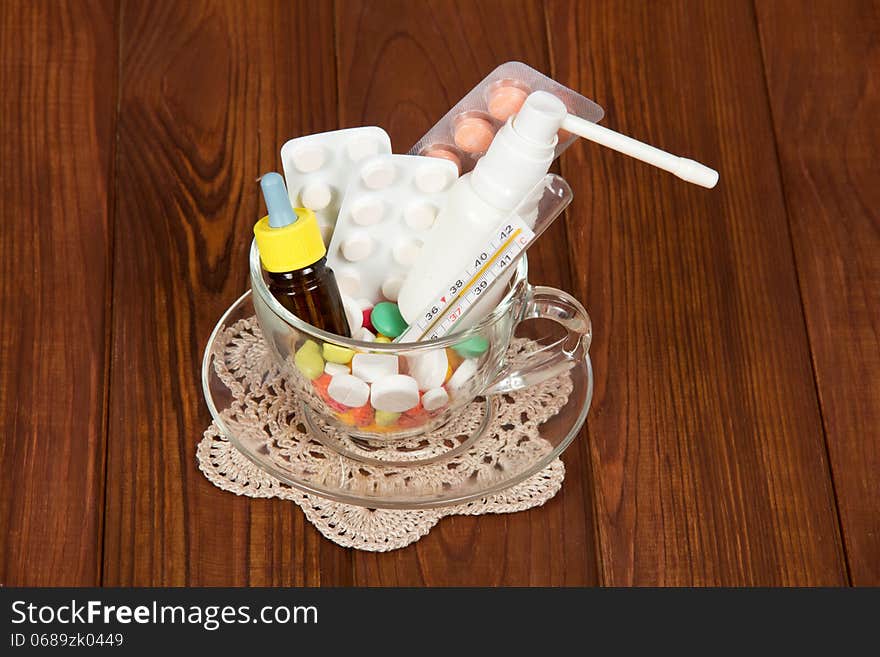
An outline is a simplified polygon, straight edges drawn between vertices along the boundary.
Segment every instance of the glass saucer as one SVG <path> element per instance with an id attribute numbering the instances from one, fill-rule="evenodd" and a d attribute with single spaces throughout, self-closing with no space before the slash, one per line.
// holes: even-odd
<path id="1" fill-rule="evenodd" d="M 422 435 L 394 440 L 353 437 L 322 421 L 294 391 L 263 341 L 249 291 L 226 311 L 210 336 L 203 361 L 202 376 L 204 395 L 215 423 L 232 444 L 253 463 L 282 482 L 303 491 L 340 502 L 372 508 L 416 509 L 452 505 L 489 496 L 521 482 L 545 468 L 568 447 L 585 421 L 592 395 L 593 379 L 589 355 L 573 362 L 573 367 L 551 379 L 521 391 L 477 398 L 445 425 Z M 521 336 L 511 345 L 510 358 L 540 347 L 536 342 Z M 546 329 L 534 334 L 547 337 Z M 522 324 L 528 335 L 528 321 Z"/>

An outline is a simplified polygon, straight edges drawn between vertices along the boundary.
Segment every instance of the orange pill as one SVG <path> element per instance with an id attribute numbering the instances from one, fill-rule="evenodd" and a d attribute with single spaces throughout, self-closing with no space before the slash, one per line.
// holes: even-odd
<path id="1" fill-rule="evenodd" d="M 511 116 L 519 112 L 525 101 L 528 93 L 523 89 L 517 86 L 511 85 L 505 85 L 493 89 L 490 93 L 488 103 L 488 110 L 491 116 L 499 121 L 505 122 Z"/>
<path id="2" fill-rule="evenodd" d="M 493 140 L 495 132 L 491 123 L 487 120 L 478 116 L 470 116 L 461 120 L 455 127 L 454 140 L 456 145 L 464 151 L 468 153 L 482 153 L 486 151 Z"/>
<path id="3" fill-rule="evenodd" d="M 313 386 L 321 397 L 324 398 L 328 397 L 327 390 L 332 377 L 326 373 L 325 372 L 311 382 Z"/>
<path id="4" fill-rule="evenodd" d="M 427 422 L 430 416 L 426 410 L 420 404 L 415 407 L 403 413 L 398 420 L 398 426 L 402 428 L 415 428 Z"/>
<path id="5" fill-rule="evenodd" d="M 454 152 L 446 148 L 440 147 L 429 147 L 420 154 L 424 156 L 445 159 L 454 163 L 458 170 L 458 174 L 461 175 L 461 160 Z"/>
<path id="6" fill-rule="evenodd" d="M 364 427 L 372 424 L 374 417 L 374 413 L 373 409 L 369 403 L 368 403 L 360 407 L 355 408 L 350 411 L 354 424 L 360 427 Z"/>

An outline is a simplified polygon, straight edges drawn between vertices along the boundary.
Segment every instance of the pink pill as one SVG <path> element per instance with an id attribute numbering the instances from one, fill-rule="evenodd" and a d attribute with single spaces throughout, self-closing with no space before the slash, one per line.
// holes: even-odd
<path id="1" fill-rule="evenodd" d="M 458 122 L 455 128 L 454 139 L 456 145 L 464 151 L 470 153 L 482 153 L 486 151 L 493 140 L 495 132 L 491 123 L 487 120 L 478 116 L 469 116 Z"/>
<path id="2" fill-rule="evenodd" d="M 491 90 L 488 102 L 488 110 L 491 116 L 497 120 L 504 122 L 511 116 L 519 112 L 525 101 L 528 93 L 523 89 L 517 86 L 511 85 L 504 85 Z"/>
<path id="3" fill-rule="evenodd" d="M 439 147 L 433 147 L 433 146 L 424 150 L 421 155 L 429 157 L 433 157 L 447 160 L 452 162 L 457 166 L 459 176 L 461 173 L 461 160 L 456 154 L 447 148 Z"/>

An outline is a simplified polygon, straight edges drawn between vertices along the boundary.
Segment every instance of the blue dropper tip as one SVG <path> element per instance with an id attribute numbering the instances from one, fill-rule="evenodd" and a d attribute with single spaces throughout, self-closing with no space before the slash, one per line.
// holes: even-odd
<path id="1" fill-rule="evenodd" d="M 278 172 L 270 172 L 261 177 L 260 184 L 267 207 L 270 227 L 279 228 L 292 224 L 296 221 L 297 217 L 293 210 L 283 178 Z"/>

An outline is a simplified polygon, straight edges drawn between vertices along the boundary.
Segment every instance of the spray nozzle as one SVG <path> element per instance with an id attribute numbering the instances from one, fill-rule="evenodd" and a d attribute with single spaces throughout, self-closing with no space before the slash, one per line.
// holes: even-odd
<path id="1" fill-rule="evenodd" d="M 567 108 L 559 98 L 545 91 L 536 91 L 529 95 L 513 120 L 513 129 L 522 137 L 541 144 L 551 144 L 567 115 Z"/>
<path id="2" fill-rule="evenodd" d="M 267 208 L 269 219 L 269 226 L 273 228 L 280 228 L 291 224 L 297 221 L 297 216 L 292 207 L 284 181 L 281 175 L 275 172 L 271 172 L 261 176 L 260 184 Z"/>
<path id="3" fill-rule="evenodd" d="M 530 94 L 517 115 L 513 118 L 513 129 L 523 138 L 541 144 L 551 144 L 557 132 L 561 129 L 635 158 L 672 173 L 683 180 L 711 189 L 717 184 L 719 176 L 716 171 L 691 159 L 679 157 L 569 113 L 561 100 L 549 92 L 537 91 Z"/>

